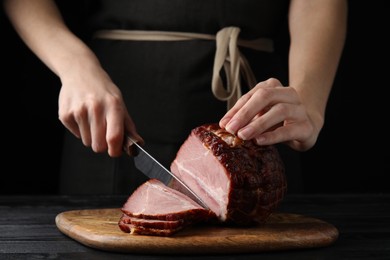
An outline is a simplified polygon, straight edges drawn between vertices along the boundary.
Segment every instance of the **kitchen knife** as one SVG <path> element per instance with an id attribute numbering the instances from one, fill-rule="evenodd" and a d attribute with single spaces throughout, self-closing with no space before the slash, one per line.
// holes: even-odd
<path id="1" fill-rule="evenodd" d="M 128 135 L 126 135 L 124 149 L 127 154 L 133 157 L 136 168 L 150 178 L 154 178 L 159 180 L 166 185 L 171 187 L 183 193 L 199 204 L 201 206 L 207 209 L 209 208 L 198 195 L 191 190 L 188 186 L 153 157 L 138 143 L 134 139 Z"/>

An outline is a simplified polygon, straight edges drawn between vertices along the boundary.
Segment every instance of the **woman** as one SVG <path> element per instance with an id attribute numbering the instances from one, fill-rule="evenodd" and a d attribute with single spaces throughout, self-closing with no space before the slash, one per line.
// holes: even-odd
<path id="1" fill-rule="evenodd" d="M 128 194 L 146 178 L 136 172 L 130 159 L 122 155 L 122 145 L 125 131 L 140 140 L 145 139 L 145 148 L 167 167 L 192 128 L 204 123 L 219 122 L 222 127 L 244 139 L 255 139 L 259 145 L 278 144 L 285 162 L 290 192 L 302 191 L 298 154 L 313 147 L 323 126 L 327 100 L 329 96 L 345 40 L 347 3 L 341 0 L 303 0 L 281 1 L 233 0 L 217 1 L 175 0 L 91 1 L 87 3 L 89 12 L 87 22 L 94 37 L 87 45 L 66 26 L 54 1 L 46 0 L 4 0 L 5 10 L 16 30 L 29 47 L 60 79 L 62 84 L 59 99 L 59 118 L 69 132 L 65 140 L 61 178 L 61 192 L 94 194 L 109 193 Z M 272 47 L 280 29 L 287 19 L 290 36 L 288 77 L 282 63 L 278 62 L 280 52 Z M 237 79 L 240 71 L 249 77 Z M 240 92 L 246 93 L 240 98 Z M 230 57 L 225 57 L 228 50 Z"/>

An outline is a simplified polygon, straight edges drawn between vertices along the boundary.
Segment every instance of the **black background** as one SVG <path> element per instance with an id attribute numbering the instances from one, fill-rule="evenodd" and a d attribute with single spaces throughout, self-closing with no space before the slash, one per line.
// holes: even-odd
<path id="1" fill-rule="evenodd" d="M 305 185 L 305 193 L 375 193 L 390 192 L 390 186 L 387 180 L 390 172 L 389 143 L 389 109 L 390 99 L 388 99 L 390 70 L 389 61 L 389 30 L 387 21 L 390 11 L 385 0 L 349 1 L 349 11 L 347 40 L 333 89 L 329 100 L 325 126 L 315 147 L 303 154 Z M 0 178 L 0 194 L 56 194 L 58 190 L 58 173 L 64 128 L 58 119 L 58 96 L 60 85 L 59 79 L 38 60 L 17 36 L 2 12 L 1 14 L 2 52 L 1 64 L 2 130 L 2 147 L 3 153 Z"/>

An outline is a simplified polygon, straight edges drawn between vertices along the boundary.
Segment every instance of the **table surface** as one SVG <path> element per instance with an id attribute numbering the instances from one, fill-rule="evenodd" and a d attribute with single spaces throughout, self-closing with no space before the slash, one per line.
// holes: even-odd
<path id="1" fill-rule="evenodd" d="M 61 233 L 55 225 L 55 216 L 64 211 L 79 209 L 110 208 L 121 207 L 126 199 L 126 196 L 0 196 L 0 259 L 115 259 L 228 259 L 287 259 L 291 260 L 300 259 L 390 259 L 390 194 L 330 194 L 302 195 L 288 194 L 278 209 L 283 212 L 293 213 L 321 219 L 334 225 L 339 231 L 339 237 L 333 245 L 321 248 L 293 250 L 252 254 L 208 255 L 162 255 L 140 254 L 125 254 L 102 251 L 87 247 Z"/>

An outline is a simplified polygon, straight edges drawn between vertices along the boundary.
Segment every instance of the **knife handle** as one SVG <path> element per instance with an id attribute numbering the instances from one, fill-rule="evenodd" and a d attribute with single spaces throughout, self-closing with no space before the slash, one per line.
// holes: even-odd
<path id="1" fill-rule="evenodd" d="M 128 134 L 125 134 L 124 139 L 123 149 L 129 156 L 133 157 L 137 155 L 138 154 L 138 150 L 135 147 L 134 142 L 135 142 L 141 146 L 145 145 L 144 144 L 144 140 L 141 139 L 141 140 L 134 137 Z"/>

